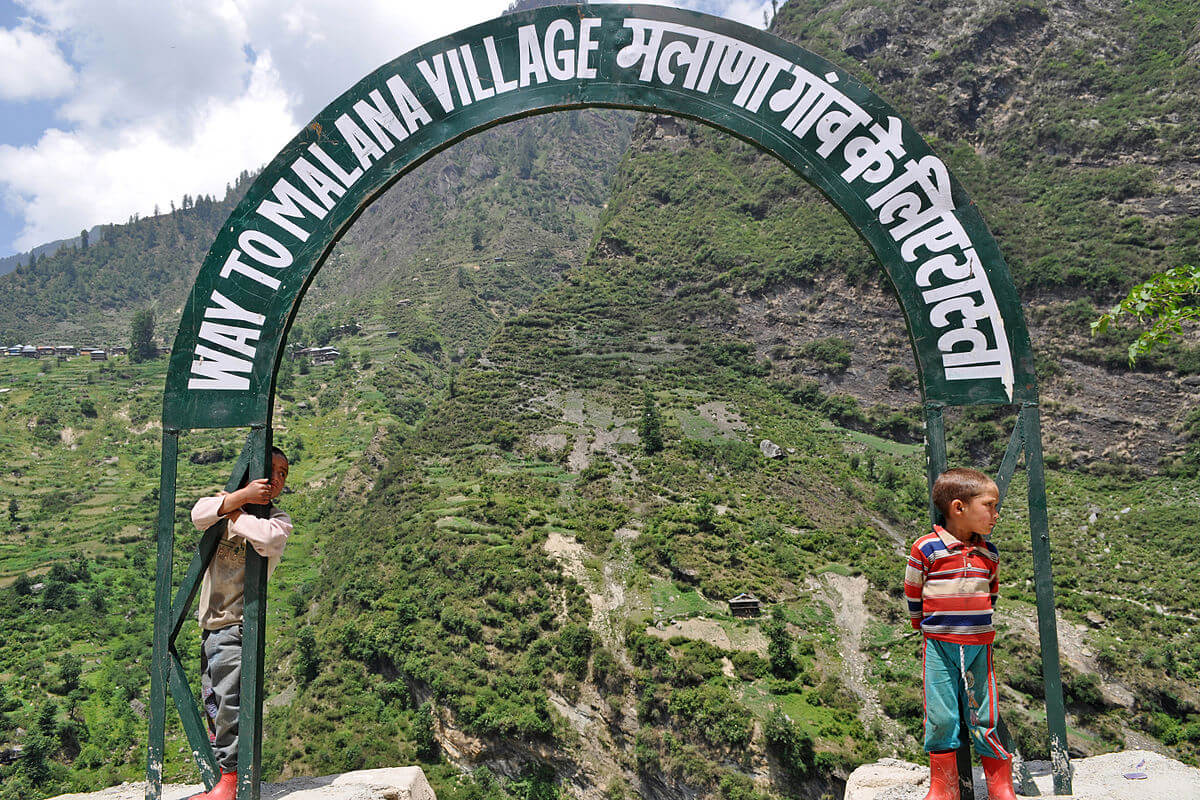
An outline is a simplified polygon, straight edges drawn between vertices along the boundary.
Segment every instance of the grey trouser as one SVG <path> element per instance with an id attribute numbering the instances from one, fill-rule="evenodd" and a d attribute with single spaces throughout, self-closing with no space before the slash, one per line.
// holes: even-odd
<path id="1" fill-rule="evenodd" d="M 236 772 L 238 763 L 238 732 L 240 697 L 242 625 L 238 624 L 212 631 L 204 631 L 202 635 L 201 681 L 203 702 L 213 738 L 213 748 L 221 772 Z"/>

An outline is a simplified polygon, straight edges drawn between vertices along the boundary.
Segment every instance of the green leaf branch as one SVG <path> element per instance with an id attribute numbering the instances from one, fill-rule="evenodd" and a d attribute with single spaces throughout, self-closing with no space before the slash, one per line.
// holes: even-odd
<path id="1" fill-rule="evenodd" d="M 1132 318 L 1145 329 L 1129 346 L 1128 354 L 1131 366 L 1142 356 L 1153 349 L 1166 346 L 1170 340 L 1182 335 L 1184 323 L 1200 319 L 1200 267 L 1185 265 L 1158 274 L 1130 290 L 1129 294 L 1108 312 L 1090 324 L 1093 336 L 1106 332 L 1110 325 L 1119 324 Z"/>

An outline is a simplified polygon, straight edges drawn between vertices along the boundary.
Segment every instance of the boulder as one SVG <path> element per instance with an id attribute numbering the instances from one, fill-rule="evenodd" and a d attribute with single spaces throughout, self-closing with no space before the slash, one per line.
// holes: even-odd
<path id="1" fill-rule="evenodd" d="M 782 457 L 783 451 L 781 447 L 768 439 L 763 439 L 759 446 L 761 451 L 766 458 L 772 459 Z"/>

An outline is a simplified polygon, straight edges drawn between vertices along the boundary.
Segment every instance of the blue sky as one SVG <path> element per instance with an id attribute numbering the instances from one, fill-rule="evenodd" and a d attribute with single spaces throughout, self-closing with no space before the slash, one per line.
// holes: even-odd
<path id="1" fill-rule="evenodd" d="M 261 167 L 325 104 L 378 65 L 426 41 L 501 14 L 509 0 L 452 0 L 440 4 L 385 0 L 0 0 L 0 258 L 49 241 L 77 235 L 81 229 L 166 209 L 186 193 L 220 195 L 241 170 Z M 769 0 L 656 0 L 761 26 Z"/>

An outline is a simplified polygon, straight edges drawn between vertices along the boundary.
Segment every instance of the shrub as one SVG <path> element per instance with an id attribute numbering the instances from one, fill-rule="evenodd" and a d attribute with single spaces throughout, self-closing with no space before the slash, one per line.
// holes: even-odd
<path id="1" fill-rule="evenodd" d="M 753 727 L 753 717 L 747 709 L 731 697 L 725 687 L 712 684 L 706 684 L 698 687 L 676 690 L 672 694 L 668 704 L 668 709 L 678 725 L 686 730 L 695 738 L 714 746 L 732 749 L 744 748 L 750 743 Z"/>
<path id="2" fill-rule="evenodd" d="M 800 351 L 824 371 L 835 374 L 844 373 L 851 363 L 851 348 L 847 341 L 839 337 L 828 337 L 807 342 Z"/>
<path id="3" fill-rule="evenodd" d="M 893 365 L 888 369 L 887 376 L 887 383 L 890 389 L 911 389 L 915 387 L 917 382 L 917 377 L 915 373 L 905 367 L 898 365 Z"/>
<path id="4" fill-rule="evenodd" d="M 768 674 L 769 668 L 768 662 L 760 658 L 756 653 L 745 651 L 736 651 L 731 659 L 735 672 L 740 679 L 748 681 L 763 678 Z"/>
<path id="5" fill-rule="evenodd" d="M 812 738 L 807 732 L 797 726 L 782 711 L 775 709 L 764 726 L 764 734 L 769 752 L 776 757 L 784 768 L 793 778 L 806 774 L 814 764 L 814 754 Z"/>

